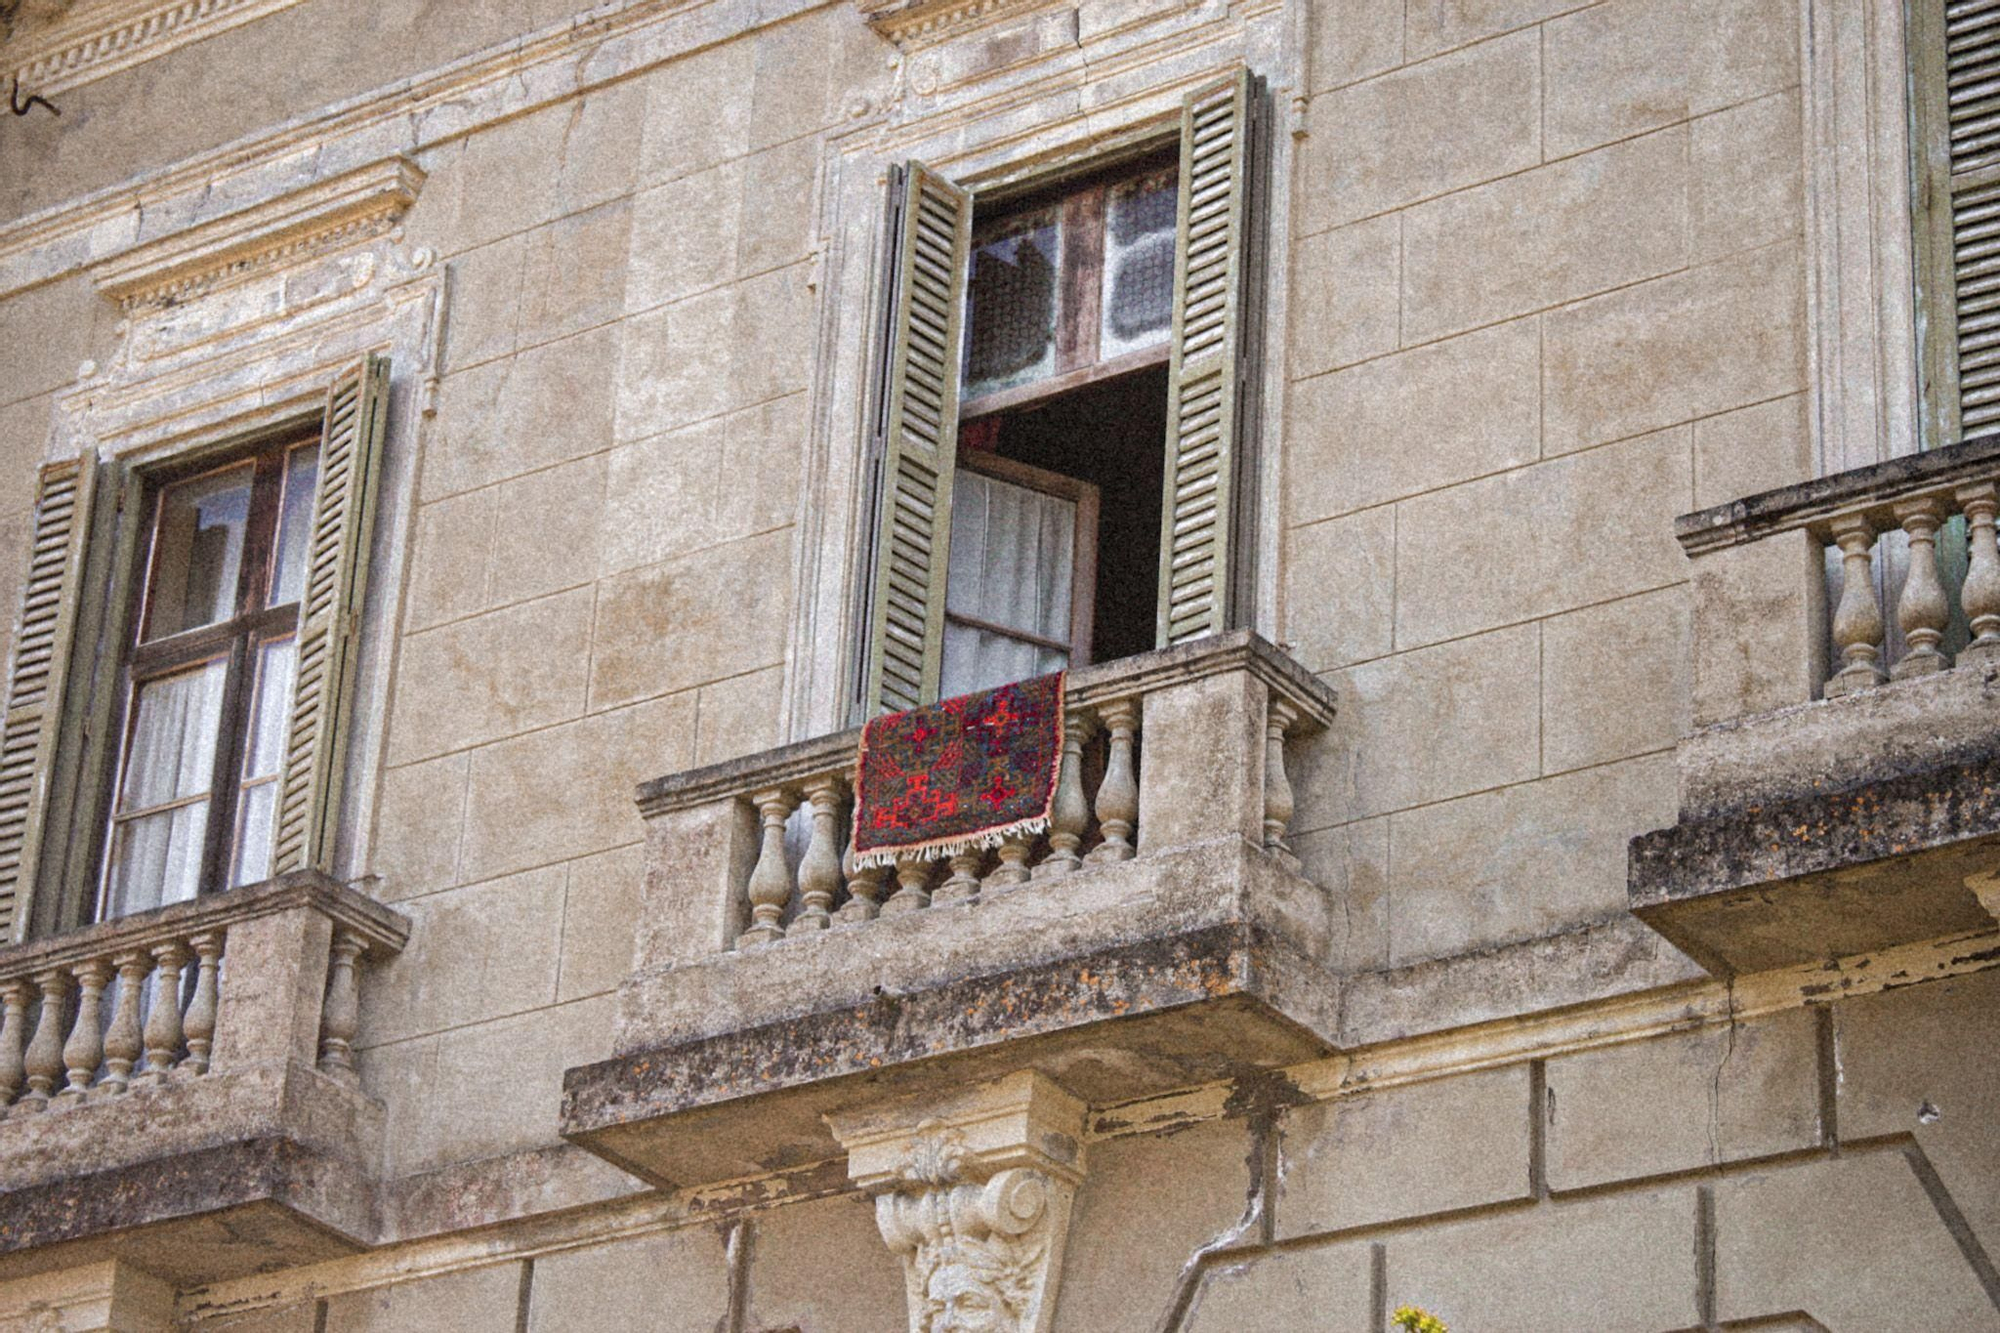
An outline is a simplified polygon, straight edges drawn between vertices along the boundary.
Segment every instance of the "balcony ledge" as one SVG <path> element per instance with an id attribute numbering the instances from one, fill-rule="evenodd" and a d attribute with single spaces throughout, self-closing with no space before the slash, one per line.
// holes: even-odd
<path id="1" fill-rule="evenodd" d="M 851 915 L 852 897 L 821 927 L 803 915 L 801 889 L 777 938 L 745 930 L 744 888 L 759 853 L 751 797 L 790 785 L 824 793 L 854 762 L 852 733 L 645 785 L 639 796 L 650 826 L 644 917 L 634 970 L 621 989 L 613 1059 L 567 1071 L 563 1107 L 564 1137 L 660 1187 L 695 1186 L 838 1157 L 827 1114 L 1029 1069 L 1095 1106 L 1294 1063 L 1332 1052 L 1339 1019 L 1332 904 L 1324 889 L 1303 877 L 1280 836 L 1291 802 L 1283 749 L 1322 733 L 1334 707 L 1327 687 L 1256 636 L 1240 632 L 1075 673 L 1070 696 L 1073 728 L 1127 747 L 1136 769 L 1136 848 L 1105 847 L 1066 870 L 1052 854 L 1025 883 L 1005 884 L 996 870 L 967 901 L 950 902 L 944 887 L 923 911 Z"/>
<path id="2" fill-rule="evenodd" d="M 0 988 L 59 975 L 71 981 L 113 970 L 113 959 L 138 962 L 203 939 L 219 965 L 212 1050 L 197 1060 L 184 1038 L 155 1078 L 141 1066 L 122 1088 L 105 1075 L 105 1066 L 66 1043 L 66 1064 L 89 1060 L 96 1074 L 43 1100 L 25 1095 L 0 1114 L 0 1279 L 115 1258 L 184 1287 L 365 1249 L 377 1231 L 373 1185 L 383 1130 L 382 1110 L 324 1050 L 329 990 L 338 998 L 344 963 L 397 951 L 409 930 L 401 916 L 323 875 L 298 873 L 0 951 Z M 159 1044 L 160 1030 L 148 1028 L 147 1045 Z M 74 1033 L 73 1002 L 62 1021 Z M 198 1030 L 190 1003 L 187 1033 Z"/>

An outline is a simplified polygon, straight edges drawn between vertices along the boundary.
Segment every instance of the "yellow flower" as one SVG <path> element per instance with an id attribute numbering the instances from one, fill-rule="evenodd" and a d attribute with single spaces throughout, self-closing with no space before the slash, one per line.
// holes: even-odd
<path id="1" fill-rule="evenodd" d="M 1449 1333 L 1447 1326 L 1440 1320 L 1418 1307 L 1405 1305 L 1397 1308 L 1392 1317 L 1392 1322 L 1409 1333 Z"/>

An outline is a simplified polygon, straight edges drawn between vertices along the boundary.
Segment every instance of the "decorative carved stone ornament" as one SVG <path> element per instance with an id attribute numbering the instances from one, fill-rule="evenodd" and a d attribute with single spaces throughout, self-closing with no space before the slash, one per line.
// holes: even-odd
<path id="1" fill-rule="evenodd" d="M 18 77 L 23 92 L 51 95 L 85 84 L 292 5 L 300 0 L 26 0 L 16 12 L 12 31 L 0 30 L 8 48 L 0 59 L 0 82 Z"/>
<path id="2" fill-rule="evenodd" d="M 942 42 L 1013 15 L 1054 7 L 1052 0 L 856 0 L 863 17 L 879 35 L 904 49 Z"/>
<path id="3" fill-rule="evenodd" d="M 1051 1324 L 1074 1193 L 1083 1176 L 1083 1105 L 1041 1074 L 1025 1071 L 942 1099 L 829 1116 L 828 1123 L 849 1153 L 849 1177 L 875 1194 L 878 1229 L 904 1267 L 910 1333 L 1046 1333 Z"/>

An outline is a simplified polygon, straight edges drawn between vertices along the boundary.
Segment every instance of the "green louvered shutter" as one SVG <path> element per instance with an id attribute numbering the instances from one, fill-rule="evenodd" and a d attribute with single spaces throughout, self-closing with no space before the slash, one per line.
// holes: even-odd
<path id="1" fill-rule="evenodd" d="M 37 485 L 32 548 L 15 642 L 0 747 L 0 942 L 19 942 L 26 934 L 49 801 L 50 771 L 63 711 L 96 468 L 94 459 L 84 458 L 43 467 Z"/>
<path id="2" fill-rule="evenodd" d="M 1162 647 L 1221 631 L 1231 625 L 1232 541 L 1243 387 L 1240 371 L 1244 340 L 1249 198 L 1253 161 L 1253 89 L 1248 71 L 1189 94 L 1182 111 L 1180 188 L 1165 463 L 1157 640 Z"/>
<path id="3" fill-rule="evenodd" d="M 338 377 L 330 391 L 325 414 L 305 588 L 301 601 L 296 676 L 282 773 L 273 868 L 275 873 L 309 868 L 330 870 L 344 764 L 344 740 L 356 661 L 389 379 L 387 359 L 371 356 Z"/>
<path id="4" fill-rule="evenodd" d="M 1920 266 L 1926 445 L 1933 446 L 2000 429 L 2000 5 L 1990 0 L 1913 0 L 1909 11 L 1918 160 L 1914 206 Z"/>
<path id="5" fill-rule="evenodd" d="M 936 699 L 940 671 L 958 409 L 963 285 L 970 243 L 971 195 L 921 164 L 911 163 L 901 174 L 885 367 L 879 406 L 879 463 L 874 566 L 863 702 L 868 714 L 906 709 Z"/>

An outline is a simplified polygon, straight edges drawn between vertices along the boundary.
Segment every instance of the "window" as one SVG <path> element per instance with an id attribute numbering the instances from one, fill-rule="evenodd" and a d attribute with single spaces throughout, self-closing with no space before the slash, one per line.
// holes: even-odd
<path id="1" fill-rule="evenodd" d="M 268 877 L 275 824 L 275 799 L 296 659 L 296 630 L 318 460 L 317 433 L 153 488 L 142 543 L 146 556 L 136 633 L 128 649 L 122 726 L 99 915 L 107 918 L 192 897 L 201 884 L 240 884 Z"/>
<path id="2" fill-rule="evenodd" d="M 907 708 L 938 697 L 1201 637 L 1235 623 L 1242 570 L 1234 552 L 1249 519 L 1237 475 L 1247 459 L 1249 307 L 1258 262 L 1250 220 L 1260 158 L 1262 90 L 1243 73 L 1189 95 L 1177 133 L 1055 181 L 978 197 L 917 162 L 903 169 L 891 242 L 892 282 L 875 435 L 874 562 L 859 702 L 864 712 Z"/>
<path id="3" fill-rule="evenodd" d="M 81 458 L 44 468 L 38 489 L 33 546 L 0 743 L 0 941 L 62 929 L 89 916 L 115 917 L 298 869 L 330 869 L 359 612 L 362 604 L 387 386 L 387 363 L 372 357 L 335 380 L 320 420 L 248 447 L 137 466 Z"/>

